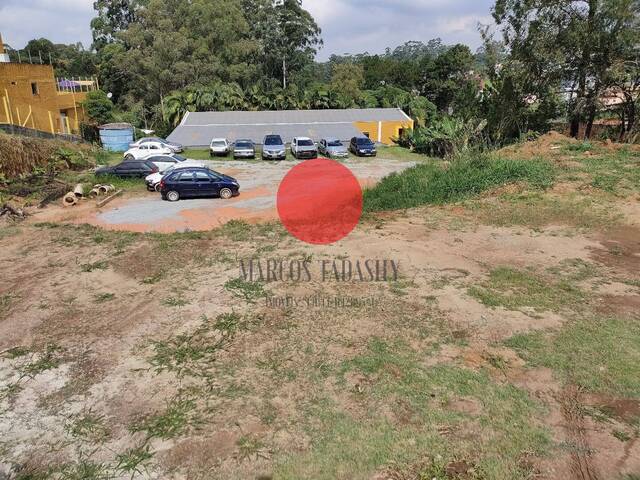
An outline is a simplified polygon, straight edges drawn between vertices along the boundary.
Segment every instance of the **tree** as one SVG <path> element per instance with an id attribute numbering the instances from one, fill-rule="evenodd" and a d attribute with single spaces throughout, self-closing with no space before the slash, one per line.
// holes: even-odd
<path id="1" fill-rule="evenodd" d="M 94 47 L 98 51 L 107 44 L 112 43 L 118 40 L 118 33 L 124 31 L 138 19 L 137 14 L 139 9 L 145 2 L 145 0 L 95 0 L 93 6 L 98 15 L 91 22 L 91 26 L 93 35 Z"/>
<path id="2" fill-rule="evenodd" d="M 343 63 L 334 66 L 331 79 L 331 88 L 340 95 L 341 95 L 344 101 L 353 105 L 360 99 L 361 91 L 364 81 L 364 70 L 362 66 L 351 63 Z"/>
<path id="3" fill-rule="evenodd" d="M 323 45 L 320 37 L 321 31 L 310 13 L 302 7 L 302 0 L 245 0 L 244 5 L 246 18 L 252 18 L 252 30 L 254 38 L 259 42 L 264 68 L 264 73 L 274 78 L 281 78 L 283 88 L 287 87 L 288 79 L 304 69 L 304 67 L 312 63 L 318 46 Z"/>
<path id="4" fill-rule="evenodd" d="M 96 90 L 87 93 L 85 101 L 83 102 L 83 106 L 89 118 L 99 125 L 105 124 L 111 122 L 113 118 L 114 105 L 103 90 Z"/>
<path id="5" fill-rule="evenodd" d="M 639 0 L 497 0 L 493 10 L 493 17 L 502 30 L 506 46 L 510 49 L 512 58 L 526 65 L 526 75 L 532 84 L 553 83 L 564 86 L 570 95 L 569 110 L 571 136 L 578 137 L 581 120 L 587 120 L 586 137 L 590 136 L 601 93 L 611 86 L 610 72 L 613 66 L 634 53 L 638 46 L 640 4 Z"/>

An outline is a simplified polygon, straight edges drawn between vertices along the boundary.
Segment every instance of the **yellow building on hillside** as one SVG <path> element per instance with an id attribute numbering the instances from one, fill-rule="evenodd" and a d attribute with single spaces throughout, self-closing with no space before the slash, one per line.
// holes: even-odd
<path id="1" fill-rule="evenodd" d="M 11 62 L 0 37 L 0 124 L 9 124 L 53 133 L 80 134 L 80 123 L 84 120 L 85 114 L 82 105 L 87 92 L 96 88 L 93 80 L 56 79 L 52 65 Z"/>

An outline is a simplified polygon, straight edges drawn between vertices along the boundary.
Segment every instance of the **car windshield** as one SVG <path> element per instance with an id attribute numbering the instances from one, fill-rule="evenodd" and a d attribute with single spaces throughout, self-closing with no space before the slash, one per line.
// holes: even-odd
<path id="1" fill-rule="evenodd" d="M 333 141 L 329 141 L 328 144 L 329 147 L 339 147 L 344 145 L 339 141 L 337 140 L 331 140 Z"/>
<path id="2" fill-rule="evenodd" d="M 248 142 L 236 142 L 236 147 L 241 148 L 252 148 L 252 144 Z"/>
<path id="3" fill-rule="evenodd" d="M 173 155 L 173 158 L 179 162 L 183 162 L 187 160 L 187 158 L 183 156 L 179 155 Z"/>
<path id="4" fill-rule="evenodd" d="M 166 176 L 172 173 L 175 169 L 175 167 L 170 167 L 162 173 L 162 176 Z"/>
<path id="5" fill-rule="evenodd" d="M 264 144 L 267 145 L 282 145 L 283 143 L 281 137 L 277 136 L 269 136 L 265 138 L 265 140 Z"/>
<path id="6" fill-rule="evenodd" d="M 374 143 L 368 138 L 358 138 L 357 140 L 357 144 L 365 146 L 366 145 L 371 145 Z"/>
<path id="7" fill-rule="evenodd" d="M 226 146 L 226 142 L 222 140 L 218 140 L 216 141 L 212 141 L 211 145 L 215 147 L 222 147 Z"/>
<path id="8" fill-rule="evenodd" d="M 308 139 L 304 140 L 303 138 L 303 140 L 299 140 L 298 143 L 299 146 L 313 146 L 314 144 L 312 140 Z"/>

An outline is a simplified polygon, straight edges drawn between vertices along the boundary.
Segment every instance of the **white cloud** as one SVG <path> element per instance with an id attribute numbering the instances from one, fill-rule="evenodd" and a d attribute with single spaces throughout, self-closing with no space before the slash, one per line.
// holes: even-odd
<path id="1" fill-rule="evenodd" d="M 333 54 L 368 52 L 381 53 L 388 47 L 392 48 L 410 40 L 420 40 L 425 42 L 432 38 L 441 37 L 445 43 L 465 43 L 476 49 L 481 42 L 477 29 L 477 23 L 492 23 L 489 11 L 495 0 L 304 0 L 303 4 L 312 14 L 323 30 L 324 46 L 317 57 L 323 61 Z M 94 17 L 93 0 L 0 0 L 0 32 L 6 42 L 15 48 L 22 48 L 30 39 L 44 37 L 56 42 L 65 43 L 81 42 L 88 47 L 91 42 L 90 20 Z"/>

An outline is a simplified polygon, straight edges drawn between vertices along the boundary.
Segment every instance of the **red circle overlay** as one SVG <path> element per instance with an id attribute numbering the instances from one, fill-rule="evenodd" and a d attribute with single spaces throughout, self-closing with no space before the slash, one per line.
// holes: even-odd
<path id="1" fill-rule="evenodd" d="M 359 222 L 362 212 L 363 199 L 360 184 L 349 168 L 335 161 L 324 158 L 320 158 L 299 163 L 289 171 L 280 184 L 277 196 L 277 207 L 280 219 L 287 230 L 295 237 L 304 242 L 317 245 L 334 243 L 348 235 Z"/>

